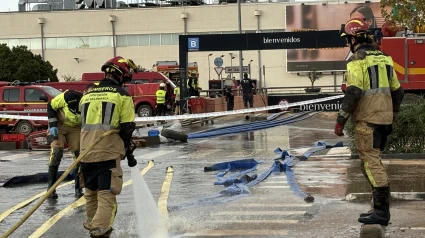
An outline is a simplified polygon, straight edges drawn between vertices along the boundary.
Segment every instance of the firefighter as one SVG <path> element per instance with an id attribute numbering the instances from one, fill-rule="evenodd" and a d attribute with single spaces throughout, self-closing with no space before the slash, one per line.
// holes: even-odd
<path id="1" fill-rule="evenodd" d="M 189 96 L 195 96 L 199 97 L 199 80 L 198 78 L 199 76 L 197 72 L 192 72 L 189 77 L 189 79 L 187 83 L 187 85 L 189 89 Z"/>
<path id="2" fill-rule="evenodd" d="M 174 90 L 175 98 L 175 115 L 179 115 L 180 113 L 180 81 L 177 81 L 176 86 Z"/>
<path id="3" fill-rule="evenodd" d="M 67 90 L 54 98 L 47 104 L 49 133 L 48 131 L 48 139 L 51 149 L 48 166 L 48 189 L 50 189 L 57 180 L 57 176 L 60 163 L 63 156 L 63 148 L 65 139 L 75 160 L 79 156 L 80 142 L 81 119 L 80 117 L 79 104 L 80 100 L 83 95 L 81 92 L 74 90 Z M 79 171 L 79 165 L 77 165 L 73 171 L 75 183 L 75 196 L 78 197 L 84 196 L 81 189 L 78 175 Z M 57 199 L 58 197 L 55 189 L 48 198 Z M 89 84 L 86 89 L 87 90 L 95 85 Z"/>
<path id="4" fill-rule="evenodd" d="M 105 72 L 105 77 L 96 87 L 91 89 L 87 94 L 82 97 L 80 104 L 82 126 L 80 147 L 82 152 L 97 138 L 106 132 L 118 129 L 119 133 L 113 134 L 102 140 L 91 149 L 81 161 L 82 178 L 84 181 L 86 205 L 86 212 L 87 218 L 83 224 L 84 227 L 90 231 L 91 237 L 109 237 L 112 231 L 112 224 L 114 221 L 117 210 L 117 205 L 116 196 L 121 193 L 123 182 L 123 172 L 120 164 L 121 160 L 127 157 L 129 167 L 137 166 L 137 162 L 132 154 L 131 143 L 132 134 L 135 129 L 135 110 L 131 96 L 122 87 L 124 83 L 130 82 L 133 71 L 136 72 L 137 68 L 132 60 L 123 58 L 119 56 L 107 61 L 101 68 L 102 72 Z"/>
<path id="5" fill-rule="evenodd" d="M 165 90 L 166 84 L 164 83 L 160 83 L 159 89 L 156 92 L 156 98 L 157 111 L 156 115 L 159 116 L 165 116 L 166 111 L 167 107 L 166 102 L 167 97 L 167 93 Z"/>
<path id="6" fill-rule="evenodd" d="M 387 174 L 381 160 L 380 153 L 385 147 L 387 136 L 392 132 L 392 124 L 400 107 L 401 102 L 404 96 L 404 92 L 398 81 L 391 57 L 376 49 L 373 45 L 372 35 L 369 31 L 367 23 L 361 19 L 350 19 L 341 30 L 341 37 L 345 38 L 348 46 L 353 54 L 347 64 L 347 86 L 341 109 L 338 114 L 335 127 L 335 135 L 343 136 L 343 128 L 350 116 L 355 124 L 355 145 L 360 157 L 362 173 L 372 186 L 373 209 L 367 213 L 360 214 L 359 222 L 366 224 L 379 224 L 387 227 L 390 220 L 390 186 Z"/>

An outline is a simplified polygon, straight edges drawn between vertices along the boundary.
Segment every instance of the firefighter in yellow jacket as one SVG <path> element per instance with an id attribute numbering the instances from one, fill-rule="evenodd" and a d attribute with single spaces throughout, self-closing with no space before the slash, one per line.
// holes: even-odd
<path id="1" fill-rule="evenodd" d="M 166 102 L 168 98 L 167 95 L 167 91 L 165 90 L 166 84 L 164 83 L 160 83 L 159 88 L 156 92 L 156 115 L 159 116 L 164 116 L 166 115 L 167 107 Z"/>
<path id="2" fill-rule="evenodd" d="M 387 174 L 381 160 L 380 153 L 385 147 L 387 136 L 391 133 L 393 121 L 400 107 L 401 102 L 404 96 L 404 92 L 399 83 L 391 57 L 376 49 L 372 44 L 372 36 L 366 22 L 361 19 L 350 19 L 341 30 L 341 37 L 345 38 L 353 54 L 347 64 L 347 86 L 341 109 L 338 114 L 335 129 L 335 135 L 343 136 L 343 128 L 350 116 L 355 124 L 355 145 L 361 160 L 361 168 L 364 175 L 372 187 L 373 193 L 373 209 L 367 213 L 360 214 L 359 222 L 366 224 L 379 224 L 387 227 L 390 220 L 390 186 Z"/>
<path id="3" fill-rule="evenodd" d="M 101 68 L 102 72 L 105 72 L 105 78 L 95 87 L 82 97 L 80 104 L 82 126 L 80 147 L 82 153 L 97 138 L 106 132 L 112 130 L 119 130 L 119 134 L 113 134 L 102 140 L 91 149 L 81 161 L 81 169 L 85 187 L 86 211 L 87 218 L 83 225 L 90 231 L 91 237 L 109 237 L 112 231 L 112 224 L 114 221 L 117 210 L 117 205 L 116 196 L 121 193 L 123 182 L 123 172 L 120 163 L 126 156 L 130 167 L 136 166 L 137 162 L 134 158 L 130 149 L 132 135 L 135 128 L 135 111 L 132 98 L 121 86 L 126 82 L 130 82 L 132 73 L 137 69 L 133 61 L 129 59 L 125 59 L 121 57 L 114 57 L 106 62 Z"/>
<path id="4" fill-rule="evenodd" d="M 50 143 L 51 149 L 48 165 L 48 190 L 57 180 L 58 170 L 63 154 L 63 150 L 65 138 L 75 160 L 79 155 L 79 149 L 81 125 L 80 114 L 78 108 L 82 93 L 74 90 L 67 90 L 54 98 L 47 104 L 48 120 L 49 129 L 48 142 Z M 79 187 L 79 180 L 77 175 L 78 169 L 78 165 L 74 172 L 75 182 L 75 195 L 79 197 L 82 196 L 82 191 Z M 59 198 L 55 190 L 49 197 L 55 199 Z"/>

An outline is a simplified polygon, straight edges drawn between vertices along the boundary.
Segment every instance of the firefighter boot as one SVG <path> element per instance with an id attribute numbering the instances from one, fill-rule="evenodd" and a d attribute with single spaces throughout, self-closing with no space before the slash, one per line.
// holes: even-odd
<path id="1" fill-rule="evenodd" d="M 373 197 L 374 205 L 372 214 L 368 216 L 362 217 L 361 217 L 357 220 L 361 223 L 368 224 L 379 224 L 383 226 L 388 226 L 388 225 L 390 218 L 390 213 L 389 209 L 390 201 L 390 191 L 389 187 L 375 187 L 377 188 L 373 188 Z"/>
<path id="2" fill-rule="evenodd" d="M 75 184 L 75 197 L 79 198 L 83 196 L 84 194 L 81 187 L 80 186 L 80 180 L 79 175 L 77 172 L 74 178 Z"/>
<path id="3" fill-rule="evenodd" d="M 370 185 L 373 190 L 373 186 L 371 182 L 370 181 L 365 169 L 365 164 L 363 160 L 362 160 L 360 165 L 361 171 L 364 176 Z M 361 212 L 360 217 L 364 217 L 368 216 L 372 214 L 373 210 L 374 202 L 372 197 L 371 202 L 371 209 L 366 213 L 362 213 Z"/>
<path id="4" fill-rule="evenodd" d="M 50 189 L 54 184 L 57 180 L 57 177 L 59 166 L 49 166 L 48 173 L 48 189 Z M 48 198 L 55 199 L 59 198 L 58 197 L 57 193 L 56 195 L 56 190 L 54 190 L 49 196 Z"/>
<path id="5" fill-rule="evenodd" d="M 374 202 L 372 197 L 371 202 L 371 209 L 366 213 L 362 213 L 361 212 L 360 217 L 364 217 L 368 216 L 372 214 L 373 210 Z"/>
<path id="6" fill-rule="evenodd" d="M 80 182 L 80 176 L 81 170 L 80 163 L 78 163 L 75 168 L 74 171 L 75 190 L 75 197 L 79 198 L 83 196 L 84 194 L 82 191 L 81 185 Z M 77 150 L 73 152 L 74 159 L 77 159 L 79 156 L 81 151 Z"/>

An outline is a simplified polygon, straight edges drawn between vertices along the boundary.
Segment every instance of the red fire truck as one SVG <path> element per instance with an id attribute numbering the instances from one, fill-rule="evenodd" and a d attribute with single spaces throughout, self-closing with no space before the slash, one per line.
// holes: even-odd
<path id="1" fill-rule="evenodd" d="M 32 85 L 29 83 L 9 83 L 12 85 L 0 87 L 0 95 L 3 95 L 0 99 L 0 106 L 3 113 L 12 115 L 31 116 L 47 116 L 47 102 L 62 92 L 52 87 L 43 85 Z M 38 121 L 15 119 L 10 119 L 2 118 L 0 113 L 0 129 L 6 130 L 6 132 L 14 131 L 20 134 L 26 134 L 39 129 L 47 129 L 47 121 Z"/>

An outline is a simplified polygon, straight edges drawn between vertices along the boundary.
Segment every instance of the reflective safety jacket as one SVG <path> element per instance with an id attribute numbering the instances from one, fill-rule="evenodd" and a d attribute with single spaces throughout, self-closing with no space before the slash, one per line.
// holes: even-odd
<path id="1" fill-rule="evenodd" d="M 347 63 L 347 86 L 342 106 L 338 114 L 337 123 L 344 125 L 351 115 L 354 122 L 363 122 L 380 125 L 387 125 L 392 124 L 394 115 L 399 111 L 401 102 L 404 96 L 404 92 L 400 85 L 395 71 L 393 66 L 393 62 L 391 57 L 378 50 L 372 45 L 362 45 L 356 50 Z"/>
<path id="2" fill-rule="evenodd" d="M 58 120 L 60 125 L 64 125 L 70 127 L 77 127 L 81 126 L 81 118 L 79 109 L 79 105 L 81 98 L 83 94 L 81 92 L 73 90 L 66 90 L 66 91 L 58 95 L 50 101 L 47 105 L 48 119 L 49 127 L 58 127 Z"/>
<path id="3" fill-rule="evenodd" d="M 179 101 L 180 99 L 180 87 L 178 86 L 176 86 L 174 90 L 175 98 L 176 101 Z"/>
<path id="4" fill-rule="evenodd" d="M 198 80 L 197 78 L 189 77 L 189 79 L 187 83 L 188 88 L 198 89 L 197 88 L 199 87 Z"/>
<path id="5" fill-rule="evenodd" d="M 120 134 L 113 134 L 102 140 L 91 149 L 83 159 L 82 162 L 97 162 L 120 159 L 124 157 L 126 148 L 130 146 L 133 131 L 135 130 L 135 111 L 132 98 L 115 80 L 109 79 L 103 79 L 97 87 L 93 88 L 82 97 L 80 105 L 82 124 L 80 147 L 81 153 L 100 136 L 106 132 L 115 129 L 120 130 Z"/>
<path id="6" fill-rule="evenodd" d="M 165 104 L 166 98 L 166 91 L 161 89 L 159 89 L 158 91 L 157 89 L 156 96 L 157 97 L 156 102 L 158 104 Z"/>

